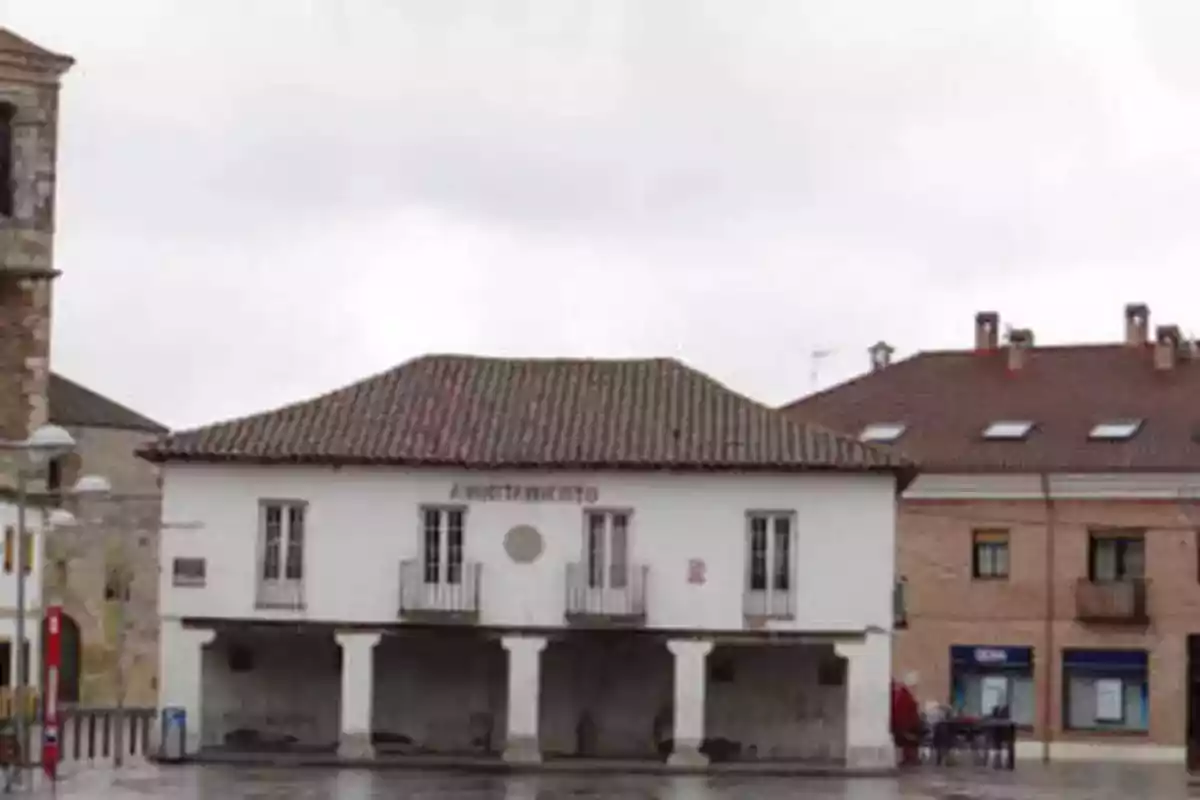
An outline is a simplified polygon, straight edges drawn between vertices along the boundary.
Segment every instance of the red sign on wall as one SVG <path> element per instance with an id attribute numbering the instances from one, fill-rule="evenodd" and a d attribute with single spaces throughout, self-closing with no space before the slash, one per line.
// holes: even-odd
<path id="1" fill-rule="evenodd" d="M 56 772 L 59 759 L 59 684 L 61 661 L 61 643 L 62 607 L 57 605 L 48 607 L 46 611 L 46 624 L 44 648 L 45 656 L 45 673 L 43 677 L 44 713 L 42 759 L 45 774 L 52 780 L 56 779 Z"/>

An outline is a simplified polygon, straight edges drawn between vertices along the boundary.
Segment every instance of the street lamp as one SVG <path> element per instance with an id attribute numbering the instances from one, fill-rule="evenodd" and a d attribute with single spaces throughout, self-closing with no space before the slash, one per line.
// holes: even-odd
<path id="1" fill-rule="evenodd" d="M 53 459 L 71 453 L 75 448 L 75 440 L 67 430 L 59 426 L 48 424 L 37 428 L 23 441 L 0 441 L 0 449 L 16 452 L 17 532 L 15 561 L 16 573 L 16 615 L 15 630 L 17 711 L 15 715 L 15 736 L 20 747 L 23 761 L 28 752 L 26 709 L 25 699 L 29 680 L 26 654 L 26 585 L 25 542 L 28 535 L 26 518 L 27 486 L 29 479 L 40 474 Z"/>

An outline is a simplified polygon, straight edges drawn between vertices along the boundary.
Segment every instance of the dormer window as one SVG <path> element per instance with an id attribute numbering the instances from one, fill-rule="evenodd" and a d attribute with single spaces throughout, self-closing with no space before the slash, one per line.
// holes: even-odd
<path id="1" fill-rule="evenodd" d="M 1089 439 L 1094 440 L 1118 441 L 1131 439 L 1141 427 L 1142 420 L 1118 420 L 1098 423 L 1089 431 Z"/>
<path id="2" fill-rule="evenodd" d="M 873 423 L 865 426 L 859 436 L 860 440 L 866 442 L 889 443 L 898 439 L 906 429 L 906 425 L 902 423 Z"/>
<path id="3" fill-rule="evenodd" d="M 983 439 L 994 440 L 1022 440 L 1028 436 L 1034 425 L 1033 421 L 1023 420 L 1003 420 L 993 422 L 986 427 L 982 433 Z"/>

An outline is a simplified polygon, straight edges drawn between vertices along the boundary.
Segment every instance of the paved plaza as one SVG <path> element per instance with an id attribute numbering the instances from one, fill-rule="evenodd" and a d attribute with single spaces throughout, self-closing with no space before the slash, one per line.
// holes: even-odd
<path id="1" fill-rule="evenodd" d="M 930 772 L 891 779 L 811 779 L 760 777 L 689 777 L 553 775 L 478 775 L 400 771 L 333 770 L 312 768 L 189 767 L 128 769 L 121 772 L 81 769 L 61 781 L 56 793 L 41 785 L 19 794 L 26 797 L 57 797 L 66 800 L 251 800 L 397 800 L 625 800 L 790 800 L 794 798 L 876 800 L 1043 800 L 1162 800 L 1200 796 L 1200 788 L 1189 793 L 1187 777 L 1181 768 L 1084 765 L 1055 767 L 1023 766 L 1014 772 Z"/>

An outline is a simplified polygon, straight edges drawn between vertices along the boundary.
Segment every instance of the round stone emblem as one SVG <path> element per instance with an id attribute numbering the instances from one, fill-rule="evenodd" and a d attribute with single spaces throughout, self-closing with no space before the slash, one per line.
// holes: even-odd
<path id="1" fill-rule="evenodd" d="M 544 548 L 543 538 L 537 529 L 529 525 L 518 525 L 509 530 L 504 538 L 503 545 L 506 552 L 513 562 L 520 564 L 527 564 L 532 563 L 538 559 L 542 553 Z"/>

